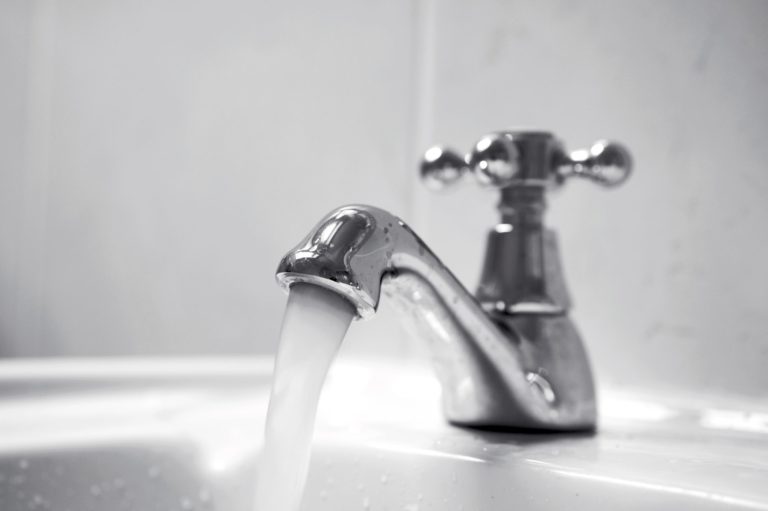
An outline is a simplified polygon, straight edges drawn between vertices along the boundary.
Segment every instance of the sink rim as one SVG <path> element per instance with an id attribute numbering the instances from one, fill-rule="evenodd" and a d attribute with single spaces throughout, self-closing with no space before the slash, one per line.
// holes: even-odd
<path id="1" fill-rule="evenodd" d="M 768 509 L 768 495 L 756 478 L 768 480 L 768 409 L 762 401 L 725 396 L 604 389 L 600 394 L 602 415 L 598 433 L 590 435 L 476 431 L 453 427 L 444 421 L 439 404 L 439 387 L 430 368 L 423 364 L 386 361 L 341 361 L 332 370 L 320 407 L 314 445 L 317 452 L 329 453 L 347 463 L 352 452 L 366 460 L 385 455 L 396 464 L 406 460 L 432 460 L 473 473 L 474 469 L 537 479 L 541 477 L 599 488 L 618 487 L 673 497 L 716 502 L 755 509 Z M 256 356 L 252 357 L 176 357 L 172 358 L 7 360 L 0 362 L 0 414 L 19 403 L 40 408 L 40 400 L 61 404 L 64 415 L 71 412 L 73 432 L 88 420 L 97 430 L 116 421 L 116 417 L 135 417 L 138 435 L 122 429 L 97 441 L 84 436 L 66 448 L 75 450 L 150 441 L 193 443 L 215 460 L 225 439 L 218 429 L 224 424 L 241 422 L 238 453 L 215 470 L 237 471 L 243 463 L 253 463 L 260 446 L 258 430 L 265 413 L 273 358 Z M 37 451 L 9 446 L 9 420 L 0 423 L 0 454 L 7 456 L 54 452 L 64 445 L 54 436 Z M 67 407 L 75 401 L 96 398 L 115 401 L 116 416 L 87 406 Z M 61 431 L 62 425 L 30 416 L 29 420 Z M 181 395 L 176 401 L 164 398 Z"/>

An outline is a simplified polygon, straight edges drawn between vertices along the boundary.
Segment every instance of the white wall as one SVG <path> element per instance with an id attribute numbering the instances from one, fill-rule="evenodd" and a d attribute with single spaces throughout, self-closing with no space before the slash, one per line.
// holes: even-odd
<path id="1" fill-rule="evenodd" d="M 411 222 L 470 288 L 476 283 L 486 228 L 494 221 L 495 194 L 470 186 L 434 197 L 415 186 L 415 150 L 438 140 L 466 149 L 484 132 L 513 125 L 552 129 L 575 149 L 606 135 L 625 142 L 635 153 L 638 172 L 625 188 L 610 192 L 575 183 L 551 200 L 550 223 L 558 228 L 578 321 L 602 382 L 725 389 L 760 394 L 768 387 L 768 228 L 767 176 L 768 84 L 768 3 L 761 1 L 513 1 L 405 0 L 375 3 L 337 0 L 266 5 L 240 0 L 218 2 L 9 0 L 0 4 L 0 349 L 4 355 L 265 352 L 273 349 L 284 298 L 272 281 L 275 262 L 327 209 L 346 202 L 370 202 L 392 209 Z M 382 318 L 354 327 L 354 338 L 376 337 L 369 348 L 398 353 L 409 350 L 386 310 Z"/>
<path id="2" fill-rule="evenodd" d="M 248 1 L 204 2 L 146 1 L 138 2 L 37 0 L 30 9 L 22 2 L 4 5 L 8 37 L 19 38 L 18 70 L 11 74 L 21 82 L 2 96 L 28 109 L 5 123 L 5 131 L 26 133 L 27 152 L 3 164 L 3 180 L 21 192 L 21 217 L 3 216 L 3 289 L 3 351 L 9 355 L 268 351 L 274 347 L 284 298 L 274 283 L 274 270 L 281 255 L 329 209 L 346 202 L 372 202 L 406 213 L 411 170 L 405 154 L 410 138 L 410 5 L 404 2 L 363 5 L 354 1 L 270 5 Z M 12 34 L 27 25 L 31 33 Z"/>
<path id="3" fill-rule="evenodd" d="M 566 274 L 575 302 L 575 314 L 601 378 L 608 382 L 734 389 L 765 397 L 768 384 L 768 158 L 768 1 L 546 1 L 448 1 L 439 3 L 434 81 L 434 137 L 466 149 L 486 130 L 515 125 L 554 129 L 572 148 L 585 147 L 600 137 L 612 137 L 629 145 L 636 159 L 636 176 L 623 188 L 611 192 L 575 182 L 551 200 L 550 222 L 560 233 Z M 477 281 L 482 242 L 481 231 L 491 220 L 495 196 L 476 191 L 458 191 L 446 197 L 424 196 L 427 238 L 466 282 Z M 474 242 L 472 250 L 458 250 L 462 239 Z"/>

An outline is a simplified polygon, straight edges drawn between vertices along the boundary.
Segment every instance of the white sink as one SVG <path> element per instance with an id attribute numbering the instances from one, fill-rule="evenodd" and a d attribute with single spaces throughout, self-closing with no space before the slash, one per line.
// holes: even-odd
<path id="1" fill-rule="evenodd" d="M 446 425 L 439 410 L 439 388 L 428 367 L 338 363 L 332 373 L 321 403 L 304 510 L 387 510 L 630 509 L 768 509 L 768 406 L 718 397 L 654 395 L 631 392 L 602 392 L 600 430 L 594 435 L 554 435 L 471 431 Z M 204 358 L 185 360 L 8 361 L 0 363 L 0 509 L 7 511 L 38 509 L 67 510 L 160 510 L 181 509 L 251 510 L 262 424 L 266 409 L 271 360 Z"/>

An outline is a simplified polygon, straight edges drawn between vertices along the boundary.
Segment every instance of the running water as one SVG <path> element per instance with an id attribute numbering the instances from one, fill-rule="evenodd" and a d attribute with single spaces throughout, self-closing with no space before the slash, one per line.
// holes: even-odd
<path id="1" fill-rule="evenodd" d="M 314 285 L 297 284 L 291 287 L 283 321 L 264 436 L 264 443 L 256 489 L 256 511 L 298 511 L 308 471 L 312 436 L 319 397 L 328 369 L 355 314 L 353 306 L 338 294 Z"/>

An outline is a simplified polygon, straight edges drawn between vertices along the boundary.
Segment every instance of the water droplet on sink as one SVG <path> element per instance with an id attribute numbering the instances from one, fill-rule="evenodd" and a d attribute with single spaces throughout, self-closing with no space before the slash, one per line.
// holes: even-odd
<path id="1" fill-rule="evenodd" d="M 25 458 L 23 458 L 19 460 L 18 465 L 21 470 L 26 470 L 29 466 L 29 461 Z"/>
<path id="2" fill-rule="evenodd" d="M 381 476 L 380 481 L 383 484 L 387 484 L 388 480 L 388 475 L 389 474 L 385 473 Z"/>

